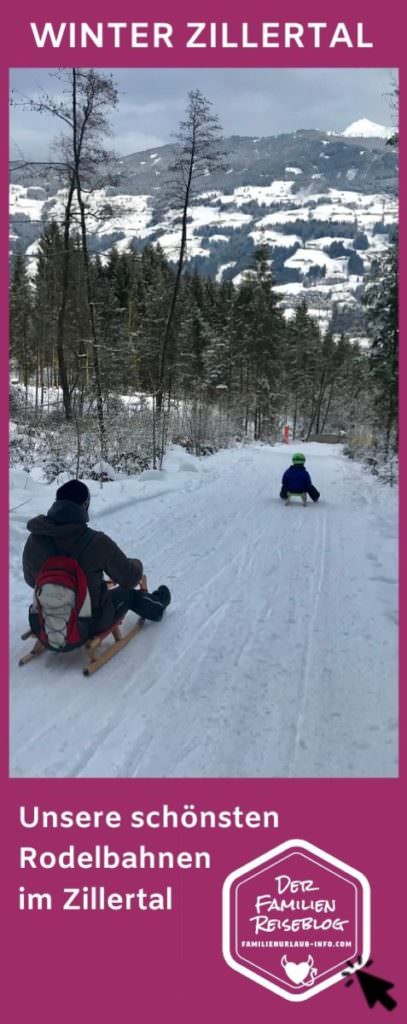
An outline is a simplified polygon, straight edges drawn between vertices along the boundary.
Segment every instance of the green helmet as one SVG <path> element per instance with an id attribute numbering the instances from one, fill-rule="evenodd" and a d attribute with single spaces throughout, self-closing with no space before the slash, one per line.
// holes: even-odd
<path id="1" fill-rule="evenodd" d="M 304 455 L 301 453 L 299 453 L 298 452 L 293 454 L 292 458 L 292 462 L 295 464 L 304 464 L 306 460 Z"/>

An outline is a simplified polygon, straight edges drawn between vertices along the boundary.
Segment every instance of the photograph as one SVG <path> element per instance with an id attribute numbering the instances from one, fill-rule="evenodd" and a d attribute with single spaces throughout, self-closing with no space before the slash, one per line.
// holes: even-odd
<path id="1" fill-rule="evenodd" d="M 396 779 L 398 775 L 398 78 L 396 68 L 20 68 L 10 69 L 10 489 L 10 774 L 11 778 Z"/>

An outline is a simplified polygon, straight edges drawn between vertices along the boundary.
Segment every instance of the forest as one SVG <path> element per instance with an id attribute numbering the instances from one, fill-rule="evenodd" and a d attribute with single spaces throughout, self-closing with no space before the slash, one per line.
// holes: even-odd
<path id="1" fill-rule="evenodd" d="M 280 308 L 271 249 L 253 246 L 250 265 L 237 286 L 230 280 L 219 281 L 188 263 L 188 218 L 190 205 L 204 175 L 222 164 L 221 128 L 208 100 L 196 89 L 189 94 L 184 118 L 177 132 L 177 154 L 172 171 L 173 202 L 180 210 L 179 251 L 171 262 L 157 244 L 140 245 L 138 238 L 125 250 L 113 246 L 108 256 L 90 250 L 87 196 L 108 181 L 105 170 L 113 161 L 106 147 L 110 112 L 118 100 L 112 76 L 91 70 L 61 71 L 69 88 L 63 101 L 52 96 L 29 102 L 34 113 L 51 113 L 64 131 L 56 160 L 65 177 L 63 219 L 45 224 L 37 251 L 35 274 L 30 271 L 24 251 L 13 253 L 10 279 L 11 455 L 13 464 L 40 461 L 49 480 L 63 471 L 105 479 L 119 470 L 129 474 L 148 467 L 161 469 L 168 444 L 176 441 L 198 456 L 235 443 L 280 441 L 283 425 L 289 423 L 293 439 L 306 440 L 325 433 L 343 436 L 350 456 L 365 459 L 372 469 L 393 481 L 396 471 L 398 396 L 398 246 L 395 233 L 384 256 L 365 274 L 359 312 L 367 341 L 358 344 L 346 331 L 346 318 L 334 307 L 328 328 L 323 332 L 301 298 L 291 319 L 285 318 Z M 353 273 L 358 273 L 358 250 L 366 245 L 362 234 L 353 240 Z"/>

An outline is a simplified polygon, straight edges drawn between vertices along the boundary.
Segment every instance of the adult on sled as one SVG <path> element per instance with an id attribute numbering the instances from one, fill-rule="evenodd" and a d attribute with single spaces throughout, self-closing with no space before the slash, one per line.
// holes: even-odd
<path id="1" fill-rule="evenodd" d="M 292 457 L 292 465 L 284 472 L 282 480 L 282 485 L 280 493 L 280 498 L 288 502 L 291 495 L 302 495 L 304 503 L 306 502 L 306 495 L 309 495 L 314 502 L 318 501 L 320 494 L 312 483 L 311 478 L 308 472 L 305 468 L 305 456 L 301 453 L 295 453 Z"/>
<path id="2" fill-rule="evenodd" d="M 47 513 L 31 519 L 27 524 L 30 535 L 23 550 L 23 569 L 25 581 L 34 589 L 34 601 L 29 614 L 32 633 L 54 650 L 66 650 L 83 644 L 89 637 L 109 631 L 130 609 L 143 619 L 159 621 L 171 599 L 167 586 L 161 586 L 151 594 L 135 589 L 142 580 L 143 568 L 141 561 L 126 556 L 110 537 L 87 526 L 90 495 L 87 485 L 75 479 L 64 484 L 57 490 L 56 500 Z M 104 573 L 118 585 L 109 589 L 104 579 Z"/>

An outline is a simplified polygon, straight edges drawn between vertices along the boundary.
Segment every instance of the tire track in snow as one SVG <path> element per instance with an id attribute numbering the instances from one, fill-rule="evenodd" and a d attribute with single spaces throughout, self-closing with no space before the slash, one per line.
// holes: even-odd
<path id="1" fill-rule="evenodd" d="M 167 748 L 167 768 L 162 774 L 178 775 L 185 760 L 205 744 L 206 740 L 202 735 L 186 745 L 183 736 L 181 746 L 171 758 L 172 737 L 179 712 L 179 701 L 187 700 L 185 727 L 187 731 L 190 708 L 197 696 L 194 683 L 189 682 L 190 664 L 194 664 L 195 677 L 200 675 L 200 664 L 202 663 L 202 673 L 208 678 L 217 679 L 219 662 L 215 655 L 218 648 L 218 633 L 228 638 L 228 643 L 231 650 L 229 662 L 236 672 L 244 653 L 256 644 L 257 627 L 253 628 L 253 620 L 247 607 L 238 602 L 240 611 L 236 621 L 233 607 L 228 597 L 211 609 L 194 632 L 190 643 L 186 647 L 184 637 L 188 632 L 183 623 L 178 645 L 176 636 L 172 638 L 172 647 L 175 651 L 181 647 L 180 653 L 171 659 L 167 671 L 140 688 L 144 696 L 158 684 L 157 696 L 161 702 L 161 713 L 167 723 L 166 738 L 149 725 L 133 752 L 126 759 L 126 773 L 134 777 L 144 773 L 158 775 L 148 767 L 156 761 L 155 751 L 165 743 Z M 252 586 L 259 587 L 258 565 L 264 561 L 264 542 L 269 536 L 269 524 L 262 522 L 257 534 L 235 552 L 234 561 L 239 561 L 236 573 L 236 584 L 247 573 Z M 218 572 L 206 580 L 204 588 L 213 589 L 214 580 L 221 575 L 230 571 L 230 559 Z M 222 683 L 213 689 L 211 704 L 214 708 L 219 700 L 222 706 L 224 695 Z M 273 552 L 280 565 L 282 559 L 281 546 L 274 545 Z M 281 581 L 281 575 L 276 576 L 272 593 L 278 593 Z M 231 625 L 222 626 L 226 615 L 233 622 L 231 639 Z M 231 704 L 232 712 L 236 698 L 240 707 L 239 691 L 237 691 Z M 236 628 L 239 641 L 237 647 L 233 640 Z M 202 643 L 201 637 L 208 632 L 208 643 Z M 248 549 L 251 553 L 250 562 L 243 556 Z M 185 661 L 186 667 L 185 675 L 179 670 Z M 198 656 L 190 658 L 196 645 Z M 247 691 L 244 698 L 245 706 L 250 697 Z M 215 658 L 213 675 L 210 669 Z M 168 681 L 171 689 L 166 689 Z M 191 725 L 195 719 L 192 714 Z M 235 718 L 241 718 L 240 712 Z"/>
<path id="2" fill-rule="evenodd" d="M 370 580 L 373 574 L 395 578 L 393 496 L 334 451 L 310 446 L 313 474 L 324 498 L 319 505 L 286 509 L 276 495 L 281 473 L 287 461 L 287 450 L 252 448 L 250 460 L 243 451 L 221 453 L 196 477 L 177 475 L 175 490 L 136 497 L 134 483 L 129 481 L 130 500 L 120 491 L 117 507 L 106 492 L 101 499 L 111 506 L 110 532 L 129 553 L 136 544 L 154 586 L 156 576 L 170 583 L 174 599 L 162 625 L 153 626 L 88 684 L 81 678 L 82 658 L 73 654 L 65 665 L 51 661 L 13 670 L 12 733 L 14 759 L 20 775 L 177 777 L 279 777 L 371 774 L 371 763 L 382 774 L 392 774 L 394 735 L 387 723 L 395 713 L 395 630 L 388 620 L 389 584 Z M 13 536 L 13 653 L 21 653 L 16 638 L 28 594 L 22 582 L 17 554 L 23 544 L 23 531 L 17 523 Z M 369 562 L 370 551 L 385 549 L 379 564 Z M 380 750 L 377 741 L 377 721 L 380 725 Z M 386 672 L 390 686 L 382 688 Z M 360 734 L 360 719 L 367 723 Z"/>
<path id="3" fill-rule="evenodd" d="M 239 598 L 236 620 L 228 598 L 209 610 L 198 629 L 194 629 L 191 641 L 186 647 L 184 637 L 189 634 L 188 623 L 183 622 L 178 643 L 176 634 L 172 636 L 170 649 L 181 652 L 170 658 L 168 669 L 154 677 L 154 657 L 159 661 L 159 651 L 151 651 L 152 661 L 149 681 L 138 687 L 138 693 L 144 697 L 158 686 L 158 697 L 166 711 L 167 702 L 166 685 L 168 681 L 173 685 L 179 674 L 180 667 L 185 661 L 187 669 L 182 689 L 171 690 L 171 706 L 168 714 L 173 715 L 173 699 L 181 699 L 183 695 L 194 698 L 187 682 L 191 651 L 197 646 L 197 658 L 192 659 L 196 671 L 202 661 L 205 667 L 207 659 L 212 657 L 211 651 L 217 648 L 217 633 L 222 631 L 222 621 L 227 614 L 233 618 L 233 634 L 238 636 L 238 647 L 230 640 L 232 659 L 235 672 L 247 652 L 252 652 L 252 661 L 255 666 L 258 656 L 258 636 L 262 631 L 263 610 L 259 608 L 259 621 L 253 620 L 251 593 L 252 588 L 255 609 L 259 589 L 262 585 L 262 570 L 264 566 L 264 553 L 270 546 L 270 522 L 267 502 L 262 510 L 259 527 L 239 547 L 232 557 L 228 559 L 194 591 L 188 590 L 188 601 L 193 604 L 209 590 L 214 590 L 222 577 L 230 578 L 231 566 L 238 564 L 234 574 L 237 591 L 243 577 L 248 577 L 248 584 L 243 593 L 246 604 Z M 264 598 L 264 619 L 269 618 L 281 587 L 282 574 L 275 571 L 275 557 L 280 568 L 282 563 L 284 542 L 273 542 L 273 585 L 270 592 L 268 581 L 263 580 Z M 138 743 L 133 756 L 129 754 L 126 759 L 126 773 L 133 776 L 140 774 L 140 767 L 148 757 L 149 748 L 157 746 L 157 731 L 150 726 Z M 238 689 L 233 695 L 231 707 L 236 724 L 240 719 L 247 720 L 258 713 L 251 703 L 250 690 L 240 693 Z M 213 565 L 213 555 L 225 541 L 225 537 L 241 536 L 242 526 L 247 520 L 247 509 L 240 507 L 238 516 L 229 520 L 227 531 L 220 531 L 220 542 L 208 550 L 207 554 Z M 171 775 L 178 774 L 180 765 L 188 755 L 182 742 L 182 756 L 178 750 L 175 760 L 168 760 L 168 770 Z M 302 522 L 297 521 L 300 533 L 304 530 L 303 511 L 301 507 L 298 511 Z M 189 753 L 196 750 L 202 743 L 202 739 L 189 745 Z M 200 638 L 208 631 L 209 642 L 203 645 Z M 112 728 L 120 733 L 121 724 L 118 719 Z M 148 666 L 143 666 L 143 678 L 149 675 Z M 126 690 L 131 690 L 135 684 L 132 679 L 126 686 Z M 216 630 L 210 640 L 210 627 L 214 625 Z M 89 766 L 93 756 L 82 766 L 82 770 Z M 212 695 L 215 701 L 220 697 L 218 691 Z M 281 508 L 281 522 L 286 514 Z M 195 615 L 199 608 L 199 600 L 195 606 Z M 267 481 L 267 495 L 270 490 L 270 482 Z M 234 740 L 230 756 L 233 760 Z M 249 499 L 252 508 L 253 500 L 250 492 Z M 176 723 L 177 712 L 174 713 L 174 728 Z M 230 627 L 226 626 L 226 633 L 230 634 Z"/>
<path id="4" fill-rule="evenodd" d="M 313 609 L 308 622 L 301 680 L 298 709 L 293 745 L 293 751 L 289 766 L 289 777 L 295 777 L 298 757 L 301 747 L 304 722 L 310 682 L 310 674 L 315 638 L 315 625 L 317 618 L 325 574 L 327 523 L 327 513 L 324 509 L 320 528 L 316 534 L 315 547 L 319 554 L 319 562 L 315 590 L 312 596 Z"/>

